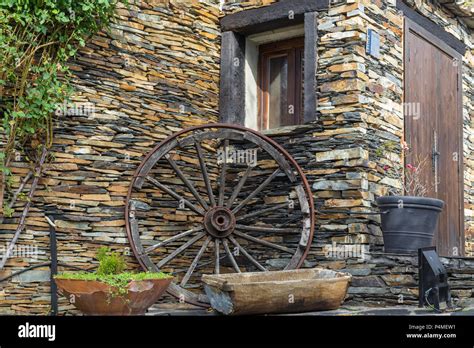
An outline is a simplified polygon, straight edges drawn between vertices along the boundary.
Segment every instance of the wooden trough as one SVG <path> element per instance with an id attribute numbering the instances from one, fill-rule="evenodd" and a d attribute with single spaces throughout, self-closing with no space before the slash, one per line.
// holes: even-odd
<path id="1" fill-rule="evenodd" d="M 213 308 L 220 313 L 228 315 L 265 314 L 276 313 L 292 313 L 314 311 L 330 310 L 339 308 L 345 298 L 351 278 L 350 274 L 319 268 L 308 269 L 290 270 L 256 273 L 252 272 L 235 274 L 203 275 L 202 279 L 205 291 Z"/>

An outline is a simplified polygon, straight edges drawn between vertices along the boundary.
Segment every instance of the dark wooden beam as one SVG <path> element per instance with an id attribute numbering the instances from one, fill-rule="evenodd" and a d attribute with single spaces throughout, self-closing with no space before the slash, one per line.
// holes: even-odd
<path id="1" fill-rule="evenodd" d="M 309 12 L 304 14 L 304 30 L 305 34 L 304 41 L 305 39 L 304 48 L 304 60 L 305 64 L 304 71 L 304 123 L 315 121 L 316 119 L 317 95 L 316 97 L 317 83 L 316 73 L 317 71 L 317 47 L 318 35 L 317 28 L 318 12 Z"/>
<path id="2" fill-rule="evenodd" d="M 466 45 L 451 34 L 447 32 L 440 26 L 426 17 L 416 11 L 410 7 L 401 0 L 397 0 L 396 3 L 397 8 L 403 12 L 404 16 L 408 18 L 444 42 L 449 46 L 455 50 L 462 55 L 464 55 L 466 50 Z"/>
<path id="3" fill-rule="evenodd" d="M 293 25 L 303 22 L 305 13 L 318 11 L 327 9 L 329 6 L 329 0 L 290 0 L 285 1 L 280 1 L 274 4 L 255 9 L 251 9 L 242 11 L 222 17 L 220 21 L 222 31 L 232 31 L 247 34 L 251 34 L 257 32 L 261 32 L 281 27 Z"/>
<path id="4" fill-rule="evenodd" d="M 237 33 L 230 31 L 222 32 L 221 53 L 221 60 L 219 108 L 220 122 L 241 125 L 245 125 L 245 37 Z"/>

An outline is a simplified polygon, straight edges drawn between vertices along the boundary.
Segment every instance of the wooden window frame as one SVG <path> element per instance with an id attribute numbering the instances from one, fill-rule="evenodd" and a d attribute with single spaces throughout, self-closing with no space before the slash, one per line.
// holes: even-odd
<path id="1" fill-rule="evenodd" d="M 293 25 L 303 22 L 307 13 L 322 11 L 329 9 L 329 0 L 281 0 L 269 5 L 237 12 L 224 16 L 220 20 L 221 31 L 231 31 L 242 34 L 247 35 Z"/>
<path id="2" fill-rule="evenodd" d="M 245 62 L 245 47 L 246 35 L 258 32 L 304 23 L 304 59 L 305 63 L 303 80 L 304 88 L 303 114 L 305 123 L 317 121 L 316 109 L 317 105 L 317 81 L 316 77 L 317 67 L 317 44 L 318 38 L 317 25 L 318 11 L 329 9 L 329 0 L 286 0 L 256 9 L 251 9 L 242 11 L 222 17 L 220 21 L 222 31 L 220 73 L 219 116 L 219 122 L 241 125 L 245 125 L 245 64 L 235 64 L 236 59 L 240 62 Z M 296 15 L 291 20 L 288 15 L 290 9 Z"/>
<path id="3" fill-rule="evenodd" d="M 302 105 L 301 94 L 296 92 L 293 86 L 302 86 L 302 64 L 301 66 L 302 56 L 298 60 L 297 55 L 301 55 L 304 50 L 304 37 L 298 37 L 262 45 L 259 48 L 258 77 L 257 85 L 258 89 L 258 113 L 257 122 L 259 130 L 267 130 L 266 125 L 270 123 L 269 116 L 269 93 L 265 87 L 268 87 L 268 82 L 269 68 L 268 63 L 270 59 L 287 56 L 288 58 L 288 67 L 294 69 L 288 71 L 288 95 L 289 103 L 293 102 L 294 107 L 295 121 L 292 125 L 300 125 L 304 123 L 304 115 L 302 115 Z"/>

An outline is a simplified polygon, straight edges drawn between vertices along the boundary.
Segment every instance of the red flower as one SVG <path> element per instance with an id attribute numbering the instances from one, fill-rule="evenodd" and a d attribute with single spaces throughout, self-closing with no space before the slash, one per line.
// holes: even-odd
<path id="1" fill-rule="evenodd" d="M 416 167 L 411 164 L 407 164 L 406 167 L 411 170 L 414 171 L 416 171 Z"/>
<path id="2" fill-rule="evenodd" d="M 385 170 L 383 171 L 386 171 L 390 169 L 391 167 L 387 165 L 384 165 L 383 169 Z"/>

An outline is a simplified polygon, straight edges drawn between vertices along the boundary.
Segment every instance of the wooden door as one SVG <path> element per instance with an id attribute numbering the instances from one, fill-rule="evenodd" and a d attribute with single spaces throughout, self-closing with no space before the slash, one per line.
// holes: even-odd
<path id="1" fill-rule="evenodd" d="M 404 83 L 405 87 L 404 102 L 405 138 L 410 149 L 404 163 L 417 165 L 424 161 L 425 165 L 422 170 L 422 177 L 427 186 L 427 196 L 441 199 L 446 203 L 440 218 L 435 238 L 435 244 L 439 253 L 444 256 L 464 256 L 463 196 L 462 139 L 461 57 L 456 51 L 412 21 L 405 19 L 404 52 Z"/>

